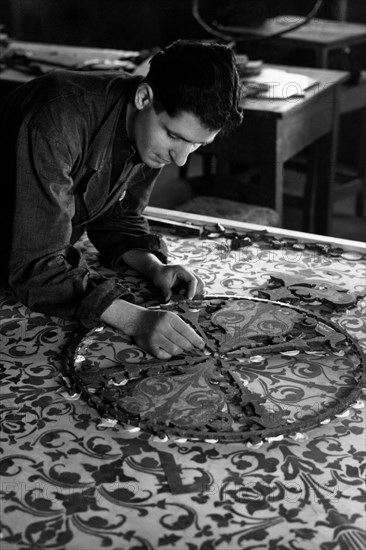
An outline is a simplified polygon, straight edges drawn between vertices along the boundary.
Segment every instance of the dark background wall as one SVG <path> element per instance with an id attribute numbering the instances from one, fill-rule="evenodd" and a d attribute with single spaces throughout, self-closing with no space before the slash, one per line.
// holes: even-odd
<path id="1" fill-rule="evenodd" d="M 127 49 L 141 49 L 153 46 L 163 46 L 180 37 L 201 38 L 209 36 L 194 19 L 191 10 L 192 0 L 0 0 L 0 23 L 4 24 L 9 35 L 18 40 Z M 203 15 L 209 19 L 216 19 L 225 24 L 256 24 L 265 18 L 284 13 L 304 15 L 314 4 L 315 0 L 217 0 L 201 0 L 200 4 Z M 366 2 L 362 0 L 348 0 L 347 17 L 349 21 L 366 21 Z M 319 16 L 334 18 L 341 12 L 344 0 L 325 0 Z M 267 54 L 265 44 L 260 51 L 262 56 Z"/>
<path id="2" fill-rule="evenodd" d="M 5 24 L 9 34 L 20 40 L 115 48 L 128 49 L 140 49 L 163 44 L 182 35 L 191 35 L 195 38 L 205 34 L 194 20 L 190 12 L 191 0 L 0 0 L 0 18 Z"/>

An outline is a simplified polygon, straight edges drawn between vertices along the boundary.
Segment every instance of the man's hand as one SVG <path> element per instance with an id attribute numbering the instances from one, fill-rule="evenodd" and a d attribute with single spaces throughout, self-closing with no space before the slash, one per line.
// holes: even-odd
<path id="1" fill-rule="evenodd" d="M 125 252 L 122 259 L 128 264 L 153 282 L 154 285 L 162 292 L 164 301 L 169 301 L 174 291 L 184 294 L 188 299 L 192 299 L 196 294 L 201 294 L 204 288 L 204 284 L 200 278 L 188 269 L 179 265 L 168 265 L 164 264 L 153 254 L 144 250 L 136 249 Z"/>
<path id="2" fill-rule="evenodd" d="M 204 342 L 198 334 L 175 313 L 167 311 L 162 311 L 150 310 L 122 300 L 115 300 L 104 312 L 101 317 L 103 321 L 119 329 L 132 337 L 136 344 L 156 357 L 160 359 L 168 359 L 173 356 L 181 353 L 190 351 L 195 348 L 204 349 Z"/>
<path id="3" fill-rule="evenodd" d="M 153 283 L 162 293 L 164 302 L 169 301 L 174 291 L 185 295 L 188 299 L 192 299 L 196 294 L 202 294 L 204 287 L 202 280 L 196 275 L 184 267 L 179 265 L 166 265 L 163 264 L 155 266 L 151 279 Z"/>

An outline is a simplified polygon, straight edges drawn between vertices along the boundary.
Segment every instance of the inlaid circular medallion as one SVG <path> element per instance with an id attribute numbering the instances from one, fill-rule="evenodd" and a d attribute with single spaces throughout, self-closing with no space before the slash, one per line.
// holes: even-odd
<path id="1" fill-rule="evenodd" d="M 330 420 L 356 402 L 365 381 L 365 357 L 359 345 L 338 325 L 314 313 L 292 305 L 258 298 L 209 297 L 200 300 L 182 301 L 159 307 L 173 311 L 196 330 L 206 342 L 206 348 L 164 361 L 154 358 L 139 348 L 126 336 L 107 326 L 99 327 L 91 331 L 81 340 L 68 366 L 68 374 L 80 395 L 105 418 L 115 420 L 125 427 L 135 426 L 147 432 L 170 437 L 215 441 L 241 441 L 255 443 L 269 438 L 301 433 Z"/>

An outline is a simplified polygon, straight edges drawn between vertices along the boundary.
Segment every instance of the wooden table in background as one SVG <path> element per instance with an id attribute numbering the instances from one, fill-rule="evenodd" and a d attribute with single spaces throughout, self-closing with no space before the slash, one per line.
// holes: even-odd
<path id="1" fill-rule="evenodd" d="M 18 41 L 12 41 L 9 47 L 9 52 L 22 54 L 25 53 L 34 64 L 44 71 L 60 68 L 66 68 L 81 67 L 83 63 L 100 62 L 106 62 L 106 69 L 113 68 L 113 63 L 125 61 L 127 68 L 129 60 L 132 60 L 131 68 L 133 64 L 133 60 L 138 58 L 140 54 L 136 51 L 98 48 L 35 43 Z M 18 86 L 35 78 L 37 75 L 36 71 L 32 71 L 31 67 L 27 70 L 25 65 L 24 70 L 9 66 L 0 73 L 0 96 Z M 40 59 L 45 61 L 44 65 Z M 55 64 L 53 68 L 52 63 Z"/>
<path id="2" fill-rule="evenodd" d="M 272 99 L 270 95 L 266 98 L 246 98 L 243 103 L 244 113 L 243 123 L 230 134 L 215 140 L 212 150 L 218 158 L 233 163 L 255 163 L 259 166 L 260 174 L 259 188 L 262 205 L 273 207 L 282 219 L 284 187 L 284 163 L 308 146 L 312 163 L 311 167 L 317 201 L 314 212 L 313 232 L 326 235 L 329 230 L 331 212 L 328 197 L 332 182 L 335 176 L 335 160 L 338 124 L 339 93 L 341 84 L 347 79 L 348 72 L 274 65 L 266 65 L 267 67 L 278 68 L 289 72 L 288 82 L 283 85 L 283 99 Z M 303 97 L 287 97 L 287 93 L 294 90 L 292 73 L 307 75 L 317 80 L 317 84 L 304 91 Z"/>
<path id="3" fill-rule="evenodd" d="M 338 51 L 366 42 L 366 25 L 362 24 L 343 21 L 314 18 L 307 23 L 300 27 L 284 34 L 270 38 L 273 35 L 285 31 L 285 29 L 298 24 L 304 21 L 304 17 L 296 15 L 288 15 L 284 14 L 267 20 L 261 25 L 255 28 L 243 27 L 226 27 L 227 30 L 233 30 L 237 35 L 241 29 L 242 34 L 255 35 L 266 38 L 268 47 L 285 46 L 286 49 L 293 48 L 303 48 L 313 50 L 315 54 L 317 67 L 325 68 L 329 66 L 328 61 L 330 52 Z"/>
<path id="4" fill-rule="evenodd" d="M 286 48 L 293 47 L 310 49 L 314 51 L 316 58 L 316 67 L 325 68 L 329 66 L 329 56 L 331 52 L 338 51 L 366 42 L 366 25 L 362 24 L 322 19 L 315 18 L 305 25 L 293 31 L 276 38 L 270 40 L 271 45 L 286 45 Z M 275 32 L 283 30 L 284 26 L 301 19 L 293 17 L 292 21 L 286 20 L 283 16 L 276 19 L 272 27 Z"/>

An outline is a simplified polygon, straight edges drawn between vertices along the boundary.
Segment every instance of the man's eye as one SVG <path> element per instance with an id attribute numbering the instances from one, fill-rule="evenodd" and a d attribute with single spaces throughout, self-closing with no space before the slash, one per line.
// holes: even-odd
<path id="1" fill-rule="evenodd" d="M 178 140 L 179 138 L 175 135 L 168 133 L 169 138 L 173 140 Z"/>

